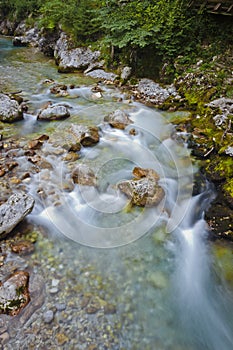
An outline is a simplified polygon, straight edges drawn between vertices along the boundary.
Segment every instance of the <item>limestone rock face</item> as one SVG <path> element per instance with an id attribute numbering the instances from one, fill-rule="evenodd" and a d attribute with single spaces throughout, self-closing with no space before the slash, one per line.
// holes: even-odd
<path id="1" fill-rule="evenodd" d="M 135 178 L 131 180 L 123 181 L 118 184 L 118 188 L 131 199 L 131 203 L 138 206 L 149 207 L 159 204 L 164 197 L 165 193 L 161 186 L 158 184 L 159 176 L 153 169 L 146 169 L 135 167 L 133 170 L 133 174 Z"/>
<path id="2" fill-rule="evenodd" d="M 26 194 L 22 193 L 16 193 L 18 194 L 13 194 L 7 201 L 7 202 L 2 204 L 0 207 L 0 237 L 2 238 L 13 230 L 16 225 L 24 219 L 26 215 L 27 215 L 32 211 L 34 204 L 34 199 L 30 196 Z"/>
<path id="3" fill-rule="evenodd" d="M 12 122 L 23 119 L 23 115 L 22 111 L 20 111 L 19 105 L 17 101 L 12 99 L 7 95 L 0 93 L 0 121 L 5 122 L 11 123 Z"/>

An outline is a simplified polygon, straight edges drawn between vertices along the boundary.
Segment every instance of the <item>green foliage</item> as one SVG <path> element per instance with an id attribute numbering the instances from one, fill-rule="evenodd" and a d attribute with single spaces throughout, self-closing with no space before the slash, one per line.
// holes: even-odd
<path id="1" fill-rule="evenodd" d="M 37 12 L 41 5 L 43 1 L 44 0 L 4 0 L 0 1 L 0 13 L 4 16 L 2 17 L 8 16 L 19 21 L 27 18 L 29 14 L 37 13 Z"/>
<path id="2" fill-rule="evenodd" d="M 43 5 L 40 9 L 41 17 L 39 24 L 44 27 L 48 29 L 52 29 L 56 28 L 60 26 L 64 30 L 65 30 L 71 34 L 76 41 L 80 42 L 85 42 L 89 41 L 95 37 L 99 30 L 99 23 L 98 19 L 95 15 L 95 12 L 98 7 L 98 2 L 91 0 L 45 0 Z"/>

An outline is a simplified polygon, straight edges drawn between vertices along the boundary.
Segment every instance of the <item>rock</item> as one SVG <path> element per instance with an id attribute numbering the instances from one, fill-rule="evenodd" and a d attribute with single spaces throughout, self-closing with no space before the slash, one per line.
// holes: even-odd
<path id="1" fill-rule="evenodd" d="M 29 276 L 28 272 L 24 271 L 18 271 L 8 278 L 5 282 L 0 284 L 0 312 L 6 314 L 13 316 L 17 315 L 30 301 L 29 291 L 28 290 Z"/>
<path id="2" fill-rule="evenodd" d="M 225 151 L 226 154 L 232 157 L 233 157 L 233 147 L 232 146 L 228 146 L 226 150 Z"/>
<path id="3" fill-rule="evenodd" d="M 56 303 L 55 306 L 57 311 L 64 311 L 66 308 L 66 304 L 64 303 Z"/>
<path id="4" fill-rule="evenodd" d="M 99 59 L 100 55 L 100 51 L 91 51 L 89 47 L 70 48 L 70 42 L 69 44 L 66 34 L 62 33 L 55 46 L 54 56 L 58 65 L 58 71 L 64 73 L 73 72 L 81 70 L 82 71 L 95 62 Z"/>
<path id="5" fill-rule="evenodd" d="M 121 74 L 120 78 L 124 81 L 128 80 L 131 74 L 132 70 L 132 68 L 128 66 L 127 66 L 125 67 L 124 67 L 121 73 Z"/>
<path id="6" fill-rule="evenodd" d="M 23 240 L 21 241 L 15 242 L 11 244 L 11 248 L 12 252 L 17 254 L 24 255 L 30 254 L 34 252 L 34 246 L 32 242 Z"/>
<path id="7" fill-rule="evenodd" d="M 50 91 L 52 94 L 56 94 L 58 96 L 68 96 L 67 85 L 63 84 L 57 84 L 53 85 L 50 89 Z"/>
<path id="8" fill-rule="evenodd" d="M 118 188 L 124 193 L 131 199 L 131 203 L 138 206 L 144 206 L 149 207 L 157 205 L 163 198 L 165 194 L 161 186 L 158 185 L 159 175 L 152 169 L 144 169 L 137 167 L 133 170 L 134 179 L 132 180 L 123 181 L 118 184 Z"/>
<path id="9" fill-rule="evenodd" d="M 105 116 L 104 121 L 108 122 L 112 127 L 119 129 L 125 129 L 126 126 L 133 123 L 132 119 L 131 121 L 128 114 L 120 110 L 116 110 L 116 111 L 110 114 L 106 117 Z"/>
<path id="10" fill-rule="evenodd" d="M 170 96 L 176 97 L 174 96 L 178 95 L 174 86 L 171 86 L 167 88 L 164 88 L 159 85 L 152 80 L 143 78 L 145 79 L 140 79 L 138 86 L 138 90 L 142 98 L 149 100 L 149 101 L 158 105 L 162 105 Z"/>
<path id="11" fill-rule="evenodd" d="M 0 121 L 4 122 L 8 122 L 10 123 L 19 120 L 23 119 L 23 115 L 22 111 L 20 111 L 19 107 L 20 107 L 17 101 L 10 99 L 10 97 L 4 94 L 0 93 Z"/>
<path id="12" fill-rule="evenodd" d="M 233 113 L 233 99 L 223 97 L 212 101 L 208 104 L 206 105 L 213 109 L 215 109 L 219 108 L 222 112 Z"/>
<path id="13" fill-rule="evenodd" d="M 1 205 L 0 208 L 0 237 L 2 238 L 7 234 L 13 230 L 16 225 L 24 219 L 26 215 L 27 215 L 32 211 L 34 204 L 34 199 L 30 196 L 26 194 L 22 193 L 16 193 L 18 194 L 13 194 L 7 201 L 7 202 Z"/>
<path id="14" fill-rule="evenodd" d="M 43 317 L 44 322 L 48 324 L 52 322 L 54 318 L 54 312 L 52 310 L 48 310 L 44 312 Z"/>
<path id="15" fill-rule="evenodd" d="M 83 146 L 86 147 L 92 146 L 99 142 L 99 137 L 98 128 L 94 126 L 86 126 L 74 124 L 72 124 L 70 128 L 70 132 L 76 137 L 77 137 L 78 142 Z"/>
<path id="16" fill-rule="evenodd" d="M 68 118 L 70 115 L 70 113 L 67 107 L 59 104 L 60 105 L 51 105 L 47 106 L 43 109 L 39 111 L 37 118 L 39 120 L 48 120 L 46 121 L 54 120 L 58 120 Z"/>
<path id="17" fill-rule="evenodd" d="M 86 74 L 90 72 L 95 69 L 100 68 L 102 68 L 104 65 L 104 61 L 102 60 L 103 61 L 93 62 L 92 62 L 84 72 L 84 74 Z"/>
<path id="18" fill-rule="evenodd" d="M 3 345 L 7 344 L 8 340 L 9 342 L 10 337 L 8 332 L 5 332 L 1 334 L 0 337 L 0 343 Z"/>
<path id="19" fill-rule="evenodd" d="M 57 333 L 56 336 L 58 345 L 62 345 L 61 346 L 68 342 L 69 340 L 69 339 L 65 334 L 61 333 Z"/>
<path id="20" fill-rule="evenodd" d="M 96 186 L 96 177 L 94 171 L 86 165 L 82 164 L 80 164 L 73 170 L 72 174 L 72 178 L 74 182 L 74 183 L 82 185 L 92 186 Z"/>
<path id="21" fill-rule="evenodd" d="M 114 82 L 114 81 L 117 77 L 117 75 L 113 73 L 105 72 L 104 70 L 100 69 L 95 69 L 97 70 L 93 70 L 90 72 L 86 73 L 86 77 L 87 76 L 97 79 L 107 81 Z"/>
<path id="22" fill-rule="evenodd" d="M 147 279 L 148 281 L 153 287 L 162 289 L 167 287 L 168 282 L 165 276 L 162 272 L 158 271 L 154 272 L 149 273 Z"/>
<path id="23" fill-rule="evenodd" d="M 13 45 L 16 46 L 35 46 L 33 47 L 38 46 L 39 36 L 39 31 L 37 27 L 35 27 L 30 29 L 22 36 L 18 36 L 14 37 L 13 41 Z"/>

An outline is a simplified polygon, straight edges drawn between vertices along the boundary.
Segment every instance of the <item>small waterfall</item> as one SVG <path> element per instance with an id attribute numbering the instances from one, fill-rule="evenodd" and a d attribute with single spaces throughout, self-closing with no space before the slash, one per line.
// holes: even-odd
<path id="1" fill-rule="evenodd" d="M 233 320 L 232 297 L 229 292 L 224 286 L 224 282 L 219 280 L 214 271 L 210 253 L 206 239 L 208 235 L 208 227 L 203 217 L 205 209 L 213 196 L 211 189 L 207 189 L 205 192 L 192 198 L 189 209 L 179 227 L 175 230 L 176 242 L 174 249 L 176 257 L 176 266 L 173 277 L 174 293 L 174 303 L 182 331 L 186 333 L 186 337 L 190 339 L 194 349 L 203 350 L 231 350 L 233 346 L 233 341 L 232 324 Z M 188 205 L 185 201 L 180 208 L 181 212 Z"/>

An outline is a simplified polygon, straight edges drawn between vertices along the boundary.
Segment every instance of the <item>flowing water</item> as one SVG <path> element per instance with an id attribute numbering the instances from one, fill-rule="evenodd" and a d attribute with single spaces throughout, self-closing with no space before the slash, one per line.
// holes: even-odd
<path id="1" fill-rule="evenodd" d="M 34 253 L 25 261 L 33 276 L 40 276 L 45 286 L 45 297 L 43 303 L 27 321 L 9 324 L 10 340 L 5 344 L 6 349 L 64 349 L 169 350 L 229 350 L 233 348 L 233 307 L 232 288 L 219 262 L 213 253 L 217 248 L 207 241 L 208 228 L 203 218 L 205 209 L 214 197 L 213 188 L 207 183 L 202 183 L 200 195 L 192 196 L 194 176 L 198 169 L 193 163 L 189 152 L 183 143 L 178 142 L 169 120 L 170 116 L 136 102 L 112 86 L 100 85 L 103 92 L 101 98 L 92 91 L 95 82 L 78 74 L 59 75 L 53 62 L 47 59 L 33 49 L 12 48 L 10 40 L 3 37 L 0 41 L 0 88 L 5 91 L 22 90 L 22 96 L 28 100 L 29 109 L 22 122 L 18 122 L 14 132 L 18 138 L 28 139 L 43 134 L 48 134 L 51 138 L 42 146 L 41 153 L 51 165 L 32 175 L 25 188 L 36 199 L 36 205 L 28 220 L 37 230 L 41 230 Z M 135 166 L 155 169 L 160 177 L 159 182 L 165 192 L 165 197 L 156 208 L 144 208 L 130 207 L 128 201 L 118 190 L 116 184 L 123 179 L 130 179 Z M 66 137 L 71 124 L 98 125 L 100 132 L 100 142 L 95 146 L 80 149 L 80 158 L 73 163 L 65 161 L 61 144 Z M 69 104 L 71 117 L 64 121 L 40 122 L 35 117 L 38 110 L 47 101 Z M 97 177 L 97 187 L 71 185 L 71 172 L 75 163 L 88 164 L 94 170 Z M 105 116 L 117 109 L 126 111 L 134 123 L 123 130 L 113 129 L 103 121 Z M 50 93 L 50 86 L 44 83 L 46 78 L 76 86 L 68 91 L 69 97 L 58 97 Z M 45 323 L 44 313 L 48 310 L 56 310 L 52 323 Z M 102 306 L 91 313 L 87 299 Z M 220 247 L 229 255 L 227 263 L 232 263 L 232 249 Z M 114 306 L 114 311 L 104 312 L 104 302 Z M 18 160 L 21 167 L 25 167 L 26 162 L 23 154 Z M 58 304 L 65 305 L 64 310 L 59 310 Z M 134 127 L 136 134 L 129 133 Z"/>

